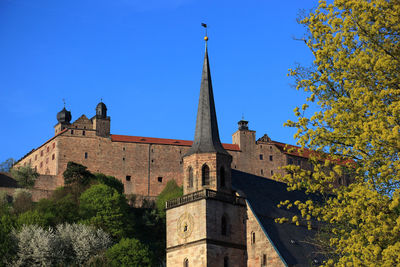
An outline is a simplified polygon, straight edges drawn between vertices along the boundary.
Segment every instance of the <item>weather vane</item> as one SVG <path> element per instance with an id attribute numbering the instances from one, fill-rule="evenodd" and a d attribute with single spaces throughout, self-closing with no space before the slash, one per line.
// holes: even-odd
<path id="1" fill-rule="evenodd" d="M 207 44 L 208 39 L 207 32 L 207 24 L 203 23 L 201 23 L 201 27 L 202 25 L 205 29 L 205 35 L 204 39 L 206 42 L 206 46 Z"/>

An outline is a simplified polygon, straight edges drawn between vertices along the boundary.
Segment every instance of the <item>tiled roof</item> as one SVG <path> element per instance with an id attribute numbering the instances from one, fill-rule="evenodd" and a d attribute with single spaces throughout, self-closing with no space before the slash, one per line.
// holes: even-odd
<path id="1" fill-rule="evenodd" d="M 299 191 L 287 191 L 287 185 L 277 181 L 243 172 L 236 170 L 232 170 L 232 184 L 235 190 L 244 195 L 250 208 L 256 217 L 266 235 L 288 266 L 312 266 L 312 261 L 315 259 L 322 263 L 321 257 L 316 254 L 316 248 L 310 244 L 311 239 L 316 233 L 316 229 L 308 230 L 306 226 L 296 226 L 290 223 L 282 223 L 284 224 L 275 223 L 275 218 L 280 218 L 285 217 L 290 219 L 294 215 L 299 215 L 299 211 L 294 208 L 288 210 L 284 207 L 278 209 L 277 205 L 282 201 L 289 200 L 294 202 L 296 200 L 304 201 L 310 198 L 317 200 L 315 195 L 311 196 Z"/>
<path id="2" fill-rule="evenodd" d="M 193 141 L 184 140 L 168 139 L 161 138 L 143 137 L 136 136 L 116 135 L 111 135 L 111 140 L 114 142 L 127 142 L 136 143 L 157 144 L 169 145 L 184 146 L 191 146 L 193 143 Z M 234 144 L 222 144 L 225 149 L 232 151 L 240 151 L 240 149 L 238 145 Z"/>
<path id="3" fill-rule="evenodd" d="M 311 154 L 312 153 L 317 153 L 314 151 L 310 150 L 306 148 L 302 148 L 297 146 L 287 144 L 275 141 L 271 141 L 271 143 L 275 145 L 284 153 L 289 155 L 300 156 L 298 157 L 309 158 Z"/>
<path id="4" fill-rule="evenodd" d="M 327 156 L 330 158 L 328 154 L 324 154 L 323 152 L 317 152 L 309 149 L 283 143 L 275 141 L 273 141 L 269 142 L 275 145 L 284 153 L 290 155 L 306 158 L 310 158 L 311 155 L 317 156 L 319 155 L 321 159 Z M 349 164 L 347 163 L 354 164 L 354 160 L 346 158 L 341 158 L 343 159 L 336 159 L 332 161 L 335 162 L 340 165 L 344 165 Z"/>

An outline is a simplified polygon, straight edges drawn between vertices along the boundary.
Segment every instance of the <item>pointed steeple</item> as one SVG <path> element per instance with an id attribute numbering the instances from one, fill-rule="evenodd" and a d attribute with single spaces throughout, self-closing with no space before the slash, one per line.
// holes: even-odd
<path id="1" fill-rule="evenodd" d="M 187 156 L 196 153 L 202 153 L 215 152 L 230 155 L 223 147 L 220 141 L 215 108 L 212 85 L 208 54 L 207 45 L 206 47 L 202 75 L 198 108 L 194 141 L 192 146 L 185 156 Z"/>

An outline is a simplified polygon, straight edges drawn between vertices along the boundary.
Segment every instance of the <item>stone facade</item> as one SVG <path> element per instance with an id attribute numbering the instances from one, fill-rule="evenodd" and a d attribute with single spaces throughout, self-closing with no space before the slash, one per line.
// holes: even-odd
<path id="1" fill-rule="evenodd" d="M 93 172 L 99 172 L 114 176 L 124 183 L 126 194 L 134 194 L 146 196 L 157 196 L 162 190 L 168 181 L 173 179 L 182 186 L 187 167 L 183 166 L 183 157 L 189 149 L 192 142 L 188 141 L 141 137 L 111 135 L 109 131 L 110 127 L 110 118 L 99 119 L 94 116 L 91 120 L 83 115 L 70 125 L 63 124 L 64 129 L 60 131 L 61 123 L 57 123 L 55 136 L 36 149 L 33 150 L 16 163 L 16 167 L 30 164 L 39 174 L 52 175 L 54 180 L 46 189 L 52 190 L 59 186 L 63 185 L 63 173 L 69 161 L 73 161 L 86 166 Z M 255 136 L 256 132 L 242 129 L 235 132 L 232 137 L 232 144 L 223 144 L 232 158 L 231 168 L 265 177 L 271 178 L 276 173 L 285 173 L 280 168 L 288 163 L 290 157 L 296 163 L 306 164 L 307 159 L 302 157 L 289 155 L 281 150 L 274 141 L 262 139 L 256 141 Z"/>
<path id="2" fill-rule="evenodd" d="M 249 267 L 262 267 L 267 266 L 280 267 L 284 267 L 285 265 L 282 261 L 278 253 L 266 235 L 258 221 L 256 217 L 253 213 L 250 207 L 248 205 L 247 210 L 247 216 L 248 216 L 246 232 L 247 248 L 247 254 L 248 258 L 247 265 Z"/>

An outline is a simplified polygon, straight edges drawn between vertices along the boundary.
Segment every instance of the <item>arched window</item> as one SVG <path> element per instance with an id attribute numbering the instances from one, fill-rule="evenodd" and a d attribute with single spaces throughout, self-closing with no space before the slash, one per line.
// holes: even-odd
<path id="1" fill-rule="evenodd" d="M 252 232 L 251 235 L 251 244 L 255 244 L 255 232 Z"/>
<path id="2" fill-rule="evenodd" d="M 202 185 L 205 186 L 203 185 L 208 185 L 210 184 L 209 173 L 209 168 L 205 163 L 202 168 Z"/>
<path id="3" fill-rule="evenodd" d="M 189 267 L 189 262 L 187 258 L 185 258 L 183 263 L 183 267 Z"/>
<path id="4" fill-rule="evenodd" d="M 229 267 L 229 260 L 228 256 L 225 256 L 224 259 L 224 267 Z"/>
<path id="5" fill-rule="evenodd" d="M 225 171 L 223 167 L 221 167 L 220 172 L 220 183 L 221 187 L 225 187 Z"/>
<path id="6" fill-rule="evenodd" d="M 189 188 L 193 187 L 193 171 L 192 167 L 189 167 L 188 170 L 188 187 L 191 187 Z"/>

